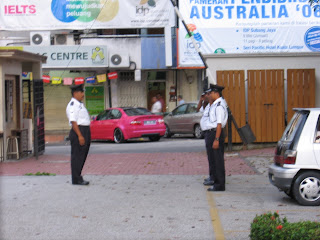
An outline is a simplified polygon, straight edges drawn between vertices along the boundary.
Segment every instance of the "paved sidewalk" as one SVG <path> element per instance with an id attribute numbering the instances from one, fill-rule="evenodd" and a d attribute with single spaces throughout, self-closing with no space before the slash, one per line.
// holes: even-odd
<path id="1" fill-rule="evenodd" d="M 90 181 L 90 186 L 78 186 L 70 184 L 70 155 L 43 155 L 37 160 L 33 158 L 0 163 L 0 178 L 1 184 L 0 207 L 1 211 L 0 224 L 0 240 L 18 240 L 22 239 L 35 240 L 134 240 L 138 239 L 147 240 L 210 240 L 214 239 L 241 240 L 249 239 L 250 223 L 256 215 L 269 211 L 278 211 L 292 220 L 316 220 L 320 213 L 311 208 L 298 206 L 294 201 L 281 193 L 268 182 L 266 169 L 273 157 L 274 148 L 267 148 L 226 153 L 226 192 L 208 193 L 202 183 L 208 172 L 208 166 L 205 152 L 181 153 L 90 154 L 84 169 L 85 179 Z M 57 176 L 23 176 L 27 173 L 39 172 L 57 173 Z"/>
<path id="2" fill-rule="evenodd" d="M 145 153 L 101 154 L 89 154 L 88 158 L 83 170 L 84 175 L 177 175 L 208 175 L 208 162 L 205 152 L 188 152 L 186 153 Z M 53 173 L 59 175 L 70 175 L 70 155 L 44 155 L 39 156 L 38 161 L 33 157 L 26 159 L 8 161 L 0 164 L 0 176 L 9 176 L 24 175 L 28 173 L 44 172 Z M 226 175 L 250 175 L 265 171 L 273 158 L 274 148 L 267 148 L 263 149 L 247 150 L 242 151 L 227 153 L 225 155 Z"/>
<path id="3" fill-rule="evenodd" d="M 267 177 L 260 175 L 240 175 L 227 177 L 226 192 L 208 193 L 202 183 L 203 177 L 196 175 L 114 175 L 104 176 L 90 175 L 86 178 L 91 182 L 89 186 L 77 186 L 69 184 L 69 176 L 0 176 L 1 185 L 0 205 L 1 213 L 0 220 L 1 224 L 0 239 L 5 240 L 109 240 L 237 240 L 249 240 L 250 224 L 255 216 L 267 212 L 279 211 L 281 217 L 287 216 L 289 222 L 304 220 L 318 221 L 320 213 L 318 208 L 300 206 L 294 201 L 268 183 Z"/>

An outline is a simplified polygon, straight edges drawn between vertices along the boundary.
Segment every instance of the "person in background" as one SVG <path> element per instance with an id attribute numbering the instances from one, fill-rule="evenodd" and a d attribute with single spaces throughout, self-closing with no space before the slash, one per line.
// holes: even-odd
<path id="1" fill-rule="evenodd" d="M 155 95 L 153 98 L 152 96 L 152 102 L 153 104 L 151 110 L 152 113 L 161 113 L 162 111 L 162 107 L 161 103 L 157 98 Z"/>
<path id="2" fill-rule="evenodd" d="M 157 100 L 160 101 L 162 108 L 161 112 L 166 112 L 166 108 L 164 100 L 162 97 L 162 96 L 159 92 L 156 96 Z"/>
<path id="3" fill-rule="evenodd" d="M 91 142 L 90 123 L 90 117 L 87 110 L 82 102 L 84 97 L 84 92 L 83 85 L 71 85 L 71 91 L 72 97 L 66 108 L 66 114 L 68 118 L 71 129 L 69 134 L 69 138 L 71 143 L 71 164 L 72 184 L 77 185 L 88 185 L 90 181 L 85 181 L 81 175 L 83 167 L 85 163 L 89 150 Z"/>
<path id="4" fill-rule="evenodd" d="M 185 101 L 183 99 L 182 95 L 178 95 L 178 106 L 185 103 Z"/>

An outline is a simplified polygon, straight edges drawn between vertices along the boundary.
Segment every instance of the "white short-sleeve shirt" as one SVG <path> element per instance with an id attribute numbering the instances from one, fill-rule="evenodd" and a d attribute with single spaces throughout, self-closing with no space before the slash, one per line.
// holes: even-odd
<path id="1" fill-rule="evenodd" d="M 68 118 L 70 126 L 72 125 L 71 122 L 73 121 L 77 122 L 77 125 L 85 126 L 89 126 L 90 124 L 90 117 L 88 112 L 83 103 L 74 98 L 72 98 L 68 104 L 66 110 L 66 114 Z"/>
<path id="2" fill-rule="evenodd" d="M 203 112 L 202 119 L 201 117 L 200 124 L 201 130 L 203 131 L 211 129 L 215 127 L 215 124 L 214 123 L 210 121 L 210 117 L 209 116 L 212 104 L 208 103 L 206 107 L 205 107 L 203 111 L 203 107 L 201 107 Z"/>
<path id="3" fill-rule="evenodd" d="M 162 105 L 160 101 L 156 101 L 152 106 L 151 112 L 154 113 L 158 113 L 162 111 Z"/>
<path id="4" fill-rule="evenodd" d="M 214 125 L 214 128 L 218 127 L 217 126 L 217 124 L 221 124 L 223 129 L 226 126 L 228 118 L 227 104 L 224 98 L 220 97 L 213 102 L 212 107 L 209 114 L 210 116 L 210 123 L 211 121 Z"/>

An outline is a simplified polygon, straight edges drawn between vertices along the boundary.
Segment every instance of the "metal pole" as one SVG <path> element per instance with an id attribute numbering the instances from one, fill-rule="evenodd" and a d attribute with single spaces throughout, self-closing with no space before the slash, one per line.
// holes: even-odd
<path id="1" fill-rule="evenodd" d="M 36 158 L 37 161 L 38 159 L 39 154 L 38 151 L 39 150 L 38 143 L 39 139 L 38 138 L 38 126 L 37 124 L 39 116 L 38 117 L 37 100 L 38 102 L 37 93 L 36 83 L 37 82 L 33 81 L 33 107 L 34 123 L 33 121 L 34 127 L 34 155 Z"/>
<path id="2" fill-rule="evenodd" d="M 177 93 L 178 83 L 178 71 L 176 68 L 175 73 L 175 79 L 176 77 L 175 86 L 175 101 L 177 107 L 177 98 L 178 94 L 177 96 L 178 91 Z"/>
<path id="3" fill-rule="evenodd" d="M 208 69 L 208 66 L 204 57 L 197 45 L 192 33 L 189 30 L 183 18 L 183 17 L 180 12 L 175 1 L 176 0 L 170 0 L 178 17 L 182 22 L 193 44 L 203 63 L 205 67 L 205 69 Z M 210 71 L 205 71 L 205 78 L 207 72 L 210 78 L 210 79 L 214 80 L 214 78 L 211 73 Z"/>
<path id="4" fill-rule="evenodd" d="M 111 91 L 111 83 L 109 77 L 108 79 L 108 75 L 109 71 L 107 71 L 106 75 L 107 73 L 107 84 L 108 88 L 109 102 L 109 108 L 112 108 L 112 104 Z"/>
<path id="5" fill-rule="evenodd" d="M 183 24 L 193 44 L 201 59 L 206 69 L 208 68 L 208 67 L 204 58 L 197 45 L 192 33 L 189 30 L 183 18 L 183 17 L 179 11 L 179 10 L 176 3 L 175 4 L 174 0 L 170 0 L 172 4 L 174 7 L 176 13 L 178 17 L 179 17 Z"/>
<path id="6" fill-rule="evenodd" d="M 230 111 L 228 108 L 228 116 L 229 114 L 228 119 L 228 150 L 231 151 L 232 151 L 232 121 L 230 117 Z"/>

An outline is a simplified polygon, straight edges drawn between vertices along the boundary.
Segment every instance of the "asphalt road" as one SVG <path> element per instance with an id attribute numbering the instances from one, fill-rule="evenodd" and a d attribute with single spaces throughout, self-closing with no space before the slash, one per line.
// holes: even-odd
<path id="1" fill-rule="evenodd" d="M 100 154 L 109 153 L 143 153 L 166 152 L 196 152 L 205 151 L 204 139 L 197 139 L 187 136 L 182 137 L 168 138 L 161 138 L 160 141 L 152 142 L 147 139 L 136 139 L 130 140 L 125 143 L 116 144 L 116 143 L 109 141 L 93 141 L 90 148 L 90 153 Z M 46 146 L 45 153 L 48 155 L 54 155 L 58 153 L 63 154 L 70 154 L 70 147 L 68 141 L 61 144 L 50 144 Z"/>

